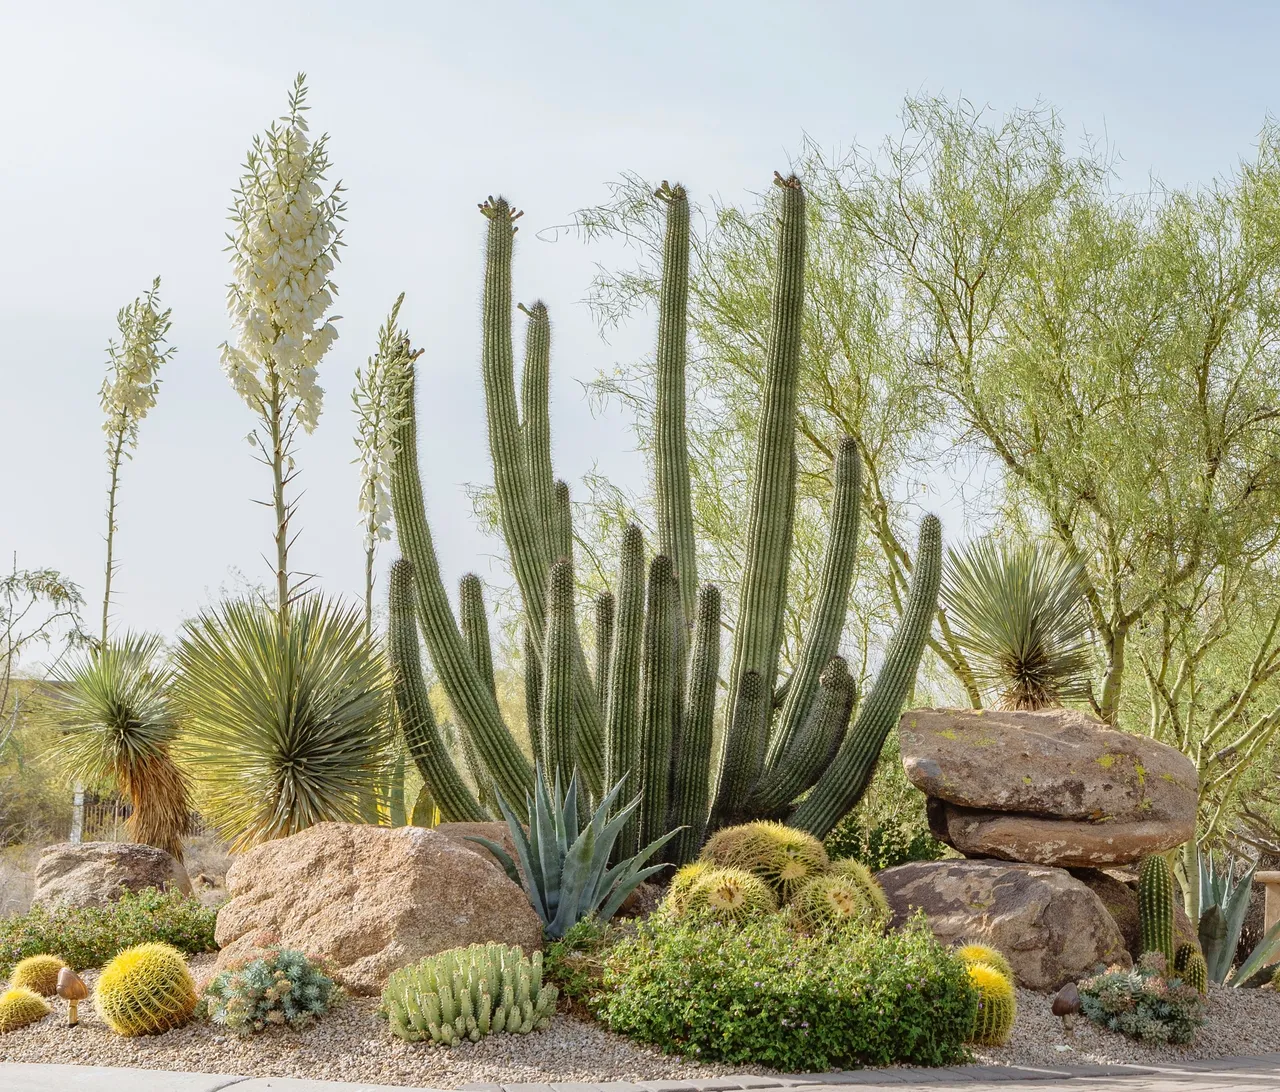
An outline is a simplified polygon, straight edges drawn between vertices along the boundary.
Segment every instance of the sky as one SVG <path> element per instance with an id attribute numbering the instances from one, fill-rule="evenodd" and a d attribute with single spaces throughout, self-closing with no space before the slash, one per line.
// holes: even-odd
<path id="1" fill-rule="evenodd" d="M 476 529 L 464 486 L 490 479 L 479 370 L 482 221 L 475 205 L 499 192 L 525 210 L 515 256 L 515 299 L 547 301 L 553 321 L 552 435 L 557 474 L 572 482 L 593 467 L 634 488 L 645 476 L 625 415 L 592 412 L 580 384 L 651 349 L 655 322 L 644 316 L 603 340 L 584 302 L 596 265 L 622 256 L 563 229 L 576 209 L 600 202 L 621 171 L 684 182 L 694 199 L 749 200 L 797 155 L 805 133 L 827 148 L 880 144 L 909 92 L 962 96 L 1000 112 L 1044 101 L 1058 109 L 1072 140 L 1092 133 L 1118 152 L 1121 188 L 1144 188 L 1151 171 L 1174 186 L 1206 182 L 1250 154 L 1263 118 L 1277 107 L 1273 58 L 1280 8 L 1256 3 L 1141 3 L 711 2 L 674 5 L 583 3 L 294 2 L 140 3 L 67 0 L 57 5 L 0 1 L 0 475 L 0 554 L 24 567 L 53 566 L 83 587 L 92 620 L 101 601 L 107 476 L 98 394 L 117 311 L 160 277 L 177 351 L 121 483 L 113 625 L 175 636 L 183 619 L 227 592 L 271 581 L 267 477 L 245 440 L 255 421 L 219 369 L 219 345 L 233 334 L 225 312 L 227 207 L 251 138 L 282 112 L 294 73 L 307 72 L 312 132 L 329 132 L 333 173 L 347 188 L 346 248 L 336 274 L 340 338 L 320 366 L 327 404 L 316 433 L 301 442 L 295 569 L 315 574 L 326 592 L 359 598 L 364 582 L 350 395 L 354 371 L 375 348 L 377 328 L 399 292 L 407 293 L 400 319 L 425 352 L 419 363 L 419 442 L 427 505 L 447 582 L 470 570 L 500 581 L 499 546 Z M 961 531 L 955 505 L 938 496 L 949 536 Z"/>

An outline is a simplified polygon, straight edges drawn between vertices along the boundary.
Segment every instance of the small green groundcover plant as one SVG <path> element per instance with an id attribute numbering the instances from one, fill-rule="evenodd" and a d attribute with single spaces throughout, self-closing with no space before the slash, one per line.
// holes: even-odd
<path id="1" fill-rule="evenodd" d="M 1131 1038 L 1148 1042 L 1184 1044 L 1192 1042 L 1197 1028 L 1205 1023 L 1205 1000 L 1196 988 L 1177 977 L 1167 977 L 1164 956 L 1157 952 L 1147 952 L 1131 971 L 1116 966 L 1079 984 L 1082 1011 L 1093 1022 Z"/>
<path id="2" fill-rule="evenodd" d="M 101 966 L 125 948 L 148 942 L 164 943 L 190 955 L 217 949 L 213 936 L 217 912 L 185 894 L 148 889 L 138 893 L 127 893 L 118 901 L 103 907 L 74 907 L 38 908 L 0 921 L 0 977 L 7 977 L 15 964 L 26 957 L 39 954 L 56 955 L 77 970 Z"/>
<path id="3" fill-rule="evenodd" d="M 303 953 L 292 949 L 277 949 L 218 974 L 206 987 L 202 1003 L 206 1015 L 212 1023 L 241 1034 L 257 1032 L 272 1026 L 286 1026 L 298 1030 L 328 1012 L 333 1001 L 335 985 L 332 979 Z"/>
<path id="4" fill-rule="evenodd" d="M 902 931 L 888 934 L 847 927 L 808 935 L 796 932 L 785 913 L 759 917 L 740 926 L 697 916 L 655 915 L 609 951 L 598 1001 L 600 1017 L 612 1030 L 671 1051 L 707 1060 L 765 1065 L 793 1072 L 900 1063 L 935 1066 L 965 1061 L 965 1045 L 974 1025 L 976 1000 L 964 963 L 934 938 L 919 916 Z"/>

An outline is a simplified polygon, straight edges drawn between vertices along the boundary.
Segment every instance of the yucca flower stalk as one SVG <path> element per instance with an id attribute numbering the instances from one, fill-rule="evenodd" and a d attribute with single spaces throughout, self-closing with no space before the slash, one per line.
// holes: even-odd
<path id="1" fill-rule="evenodd" d="M 111 779 L 133 807 L 128 823 L 132 839 L 164 850 L 183 860 L 182 837 L 187 831 L 190 811 L 189 785 L 170 753 L 178 732 L 177 716 L 170 697 L 171 670 L 165 665 L 163 644 L 158 636 L 128 634 L 118 639 L 108 639 L 78 659 L 54 671 L 62 739 L 59 746 L 60 757 L 69 776 L 80 784 Z"/>
<path id="2" fill-rule="evenodd" d="M 160 366 L 176 352 L 176 347 L 166 345 L 171 309 L 159 310 L 160 277 L 156 277 L 149 291 L 119 311 L 116 317 L 120 340 L 108 342 L 108 370 L 100 391 L 100 402 L 105 415 L 103 426 L 108 438 L 107 448 L 109 479 L 107 521 L 105 581 L 101 625 L 101 642 L 107 642 L 113 577 L 115 572 L 114 541 L 120 471 L 123 460 L 131 457 L 137 446 L 140 423 L 156 403 Z"/>
<path id="3" fill-rule="evenodd" d="M 228 236 L 235 276 L 228 289 L 228 310 L 237 330 L 236 346 L 222 345 L 222 366 L 239 395 L 261 420 L 248 438 L 272 473 L 272 506 L 275 518 L 277 613 L 282 627 L 287 627 L 290 603 L 300 589 L 290 584 L 289 551 L 292 542 L 288 526 L 296 508 L 286 494 L 296 475 L 293 453 L 297 427 L 312 433 L 322 410 L 323 391 L 317 383 L 318 364 L 338 335 L 333 316 L 325 319 L 338 289 L 330 278 L 342 243 L 339 226 L 345 206 L 340 183 L 325 191 L 322 185 L 330 166 L 326 133 L 313 142 L 308 135 L 305 74 L 298 75 L 290 93 L 288 113 L 253 140 L 230 212 L 235 228 Z"/>
<path id="4" fill-rule="evenodd" d="M 950 550 L 940 592 L 959 645 L 969 655 L 976 683 L 1006 709 L 1033 710 L 1060 705 L 1065 699 L 1087 697 L 1091 659 L 1091 622 L 1085 598 L 1081 564 L 1051 546 L 1034 543 L 1010 545 L 983 538 L 970 543 L 962 551 Z"/>
<path id="5" fill-rule="evenodd" d="M 390 492 L 390 479 L 394 437 L 404 418 L 403 403 L 408 391 L 406 380 L 407 369 L 423 350 L 411 352 L 408 334 L 397 327 L 398 315 L 405 296 L 401 293 L 379 331 L 377 353 L 369 358 L 366 369 L 357 368 L 353 401 L 357 419 L 356 444 L 361 477 L 359 503 L 360 525 L 364 533 L 365 561 L 365 612 L 366 634 L 372 639 L 373 618 L 374 563 L 378 544 L 391 538 L 392 515 Z"/>

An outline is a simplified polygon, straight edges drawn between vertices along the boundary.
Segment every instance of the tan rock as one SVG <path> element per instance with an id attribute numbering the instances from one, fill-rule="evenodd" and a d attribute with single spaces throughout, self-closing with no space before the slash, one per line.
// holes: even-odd
<path id="1" fill-rule="evenodd" d="M 1130 956 L 1136 961 L 1140 954 L 1140 932 L 1138 896 L 1135 882 L 1129 882 L 1105 871 L 1088 868 L 1071 869 L 1072 875 L 1091 889 L 1099 898 L 1119 928 Z M 1174 917 L 1175 947 L 1187 943 L 1200 950 L 1198 937 L 1180 901 L 1175 898 Z"/>
<path id="2" fill-rule="evenodd" d="M 1144 737 L 1116 731 L 1078 711 L 1059 709 L 1032 711 L 909 710 L 900 721 L 900 744 L 908 779 L 929 796 L 963 807 L 1094 822 L 1170 823 L 1182 827 L 1194 820 L 1198 787 L 1195 766 L 1178 750 Z"/>
<path id="3" fill-rule="evenodd" d="M 116 901 L 126 892 L 137 892 L 147 888 L 172 889 L 191 895 L 192 889 L 186 869 L 168 852 L 151 846 L 133 843 L 89 842 L 79 844 L 63 843 L 50 846 L 43 850 L 35 869 L 32 905 L 49 908 L 59 905 L 100 907 Z"/>
<path id="4" fill-rule="evenodd" d="M 477 845 L 474 851 L 445 834 L 417 827 L 389 828 L 325 822 L 290 837 L 260 845 L 238 857 L 226 876 L 229 900 L 219 911 L 215 937 L 221 946 L 216 969 L 253 957 L 263 945 L 276 944 L 299 949 L 323 961 L 334 979 L 357 994 L 376 994 L 391 971 L 437 952 L 474 943 L 494 942 L 521 945 L 528 953 L 541 945 L 541 926 L 525 895 Z"/>
<path id="5" fill-rule="evenodd" d="M 431 829 L 449 838 L 457 844 L 474 852 L 493 864 L 505 877 L 506 873 L 504 866 L 492 852 L 482 845 L 469 839 L 474 836 L 484 837 L 502 846 L 516 865 L 518 871 L 523 874 L 516 848 L 508 826 L 505 822 L 453 822 L 439 824 Z"/>
<path id="6" fill-rule="evenodd" d="M 1099 966 L 1130 962 L 1120 930 L 1095 893 L 1064 870 L 1027 864 L 969 860 L 913 862 L 878 872 L 877 876 L 893 910 L 895 927 L 904 924 L 918 908 L 924 911 L 933 933 L 947 944 L 970 939 L 993 945 L 1008 959 L 1020 984 L 1032 989 L 1051 991 L 1094 972 Z"/>
<path id="7" fill-rule="evenodd" d="M 968 857 L 988 857 L 1069 868 L 1103 867 L 1132 863 L 1147 855 L 1167 851 L 1195 836 L 1194 813 L 1185 820 L 1093 822 L 964 808 L 942 802 L 941 815 L 946 833 L 943 839 Z"/>

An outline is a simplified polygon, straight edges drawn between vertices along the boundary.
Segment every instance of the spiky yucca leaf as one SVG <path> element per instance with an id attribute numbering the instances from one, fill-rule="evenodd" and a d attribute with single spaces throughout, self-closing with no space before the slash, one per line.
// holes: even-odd
<path id="1" fill-rule="evenodd" d="M 1032 710 L 1058 705 L 1065 699 L 1085 696 L 1090 667 L 1090 619 L 1085 599 L 1081 565 L 1054 548 L 1033 544 L 1011 546 L 985 538 L 969 543 L 962 551 L 950 550 L 940 593 L 958 641 L 968 654 L 978 687 L 995 694 L 1002 708 Z"/>
<path id="2" fill-rule="evenodd" d="M 127 824 L 133 840 L 163 849 L 182 860 L 182 837 L 188 830 L 190 807 L 188 782 L 171 757 L 171 747 L 177 735 L 177 717 L 170 698 L 171 671 L 164 664 L 161 638 L 153 635 L 130 634 L 108 641 L 56 671 L 58 720 L 63 736 L 58 749 L 66 773 L 72 781 L 93 783 L 111 779 L 133 807 Z"/>
<path id="3" fill-rule="evenodd" d="M 360 821 L 360 803 L 384 772 L 389 720 L 389 679 L 381 656 L 366 636 L 361 611 L 312 593 L 294 603 L 286 632 L 272 609 L 258 601 L 230 601 L 189 621 L 176 657 L 178 672 L 177 690 L 187 729 L 185 744 L 192 761 L 212 784 L 206 811 L 221 835 L 239 849 L 270 839 L 288 836 L 321 821 Z"/>

